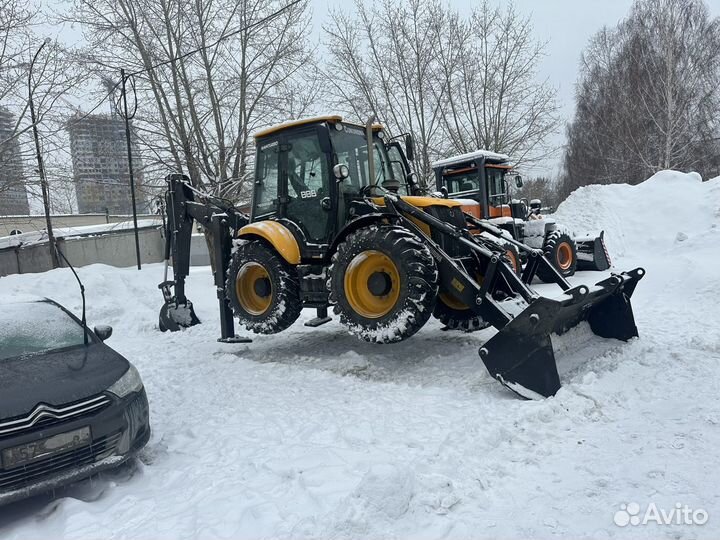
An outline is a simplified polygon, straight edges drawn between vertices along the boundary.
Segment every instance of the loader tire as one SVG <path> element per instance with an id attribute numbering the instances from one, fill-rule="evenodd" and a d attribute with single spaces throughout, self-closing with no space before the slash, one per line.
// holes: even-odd
<path id="1" fill-rule="evenodd" d="M 433 314 L 433 316 L 446 326 L 447 330 L 457 330 L 467 332 L 472 332 L 486 328 L 491 325 L 481 317 L 477 315 L 465 305 L 461 303 L 446 293 L 440 293 Z"/>
<path id="2" fill-rule="evenodd" d="M 242 240 L 231 259 L 226 275 L 226 296 L 230 306 L 241 324 L 251 331 L 261 334 L 273 334 L 285 330 L 297 320 L 302 310 L 299 281 L 295 269 L 290 265 L 268 244 L 261 240 Z"/>
<path id="3" fill-rule="evenodd" d="M 383 343 L 399 342 L 413 335 L 426 323 L 433 311 L 436 302 L 438 274 L 435 261 L 426 245 L 416 236 L 403 227 L 391 225 L 372 225 L 352 233 L 341 243 L 333 256 L 327 284 L 335 311 L 351 333 L 368 342 Z"/>
<path id="4" fill-rule="evenodd" d="M 522 264 L 520 255 L 518 250 L 512 243 L 506 242 L 508 243 L 504 243 L 505 250 L 505 260 L 511 267 L 517 275 L 521 275 L 522 271 Z"/>
<path id="5" fill-rule="evenodd" d="M 577 249 L 574 241 L 568 234 L 558 231 L 553 231 L 546 236 L 543 249 L 545 256 L 550 262 L 565 278 L 574 275 L 577 264 Z M 555 282 L 553 276 L 543 268 L 538 268 L 537 275 L 542 282 L 549 283 Z"/>

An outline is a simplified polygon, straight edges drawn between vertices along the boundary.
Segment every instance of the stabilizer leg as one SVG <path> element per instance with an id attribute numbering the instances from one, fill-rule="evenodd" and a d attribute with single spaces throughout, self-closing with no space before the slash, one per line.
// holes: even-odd
<path id="1" fill-rule="evenodd" d="M 317 308 L 317 316 L 310 320 L 305 323 L 305 327 L 318 327 L 331 321 L 333 319 L 328 316 L 327 306 L 323 306 L 325 307 Z"/>

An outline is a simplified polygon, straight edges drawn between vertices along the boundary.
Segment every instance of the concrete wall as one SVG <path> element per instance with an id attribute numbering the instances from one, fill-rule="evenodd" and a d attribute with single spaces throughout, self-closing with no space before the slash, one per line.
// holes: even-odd
<path id="1" fill-rule="evenodd" d="M 54 227 L 70 227 L 122 222 L 132 220 L 132 215 L 111 215 L 101 213 L 97 214 L 84 214 L 52 215 L 51 220 Z M 45 215 L 29 215 L 27 216 L 0 216 L 0 237 L 7 236 L 14 230 L 19 230 L 23 233 L 32 232 L 38 232 L 46 229 Z M 138 220 L 158 218 L 158 215 L 148 214 L 138 214 Z"/>
<path id="2" fill-rule="evenodd" d="M 97 263 L 101 263 L 119 267 L 128 267 L 136 265 L 134 234 L 132 230 L 110 232 L 95 236 L 66 238 L 58 240 L 58 246 L 72 264 L 77 267 Z M 44 243 L 0 250 L 0 276 L 19 273 L 35 273 L 50 270 L 52 267 L 48 243 Z M 164 256 L 164 239 L 159 228 L 139 229 L 141 260 L 143 264 L 161 262 Z"/>
<path id="3" fill-rule="evenodd" d="M 194 234 L 191 239 L 191 249 L 190 262 L 191 266 L 205 266 L 210 265 L 210 258 L 206 240 L 204 235 L 200 234 Z"/>

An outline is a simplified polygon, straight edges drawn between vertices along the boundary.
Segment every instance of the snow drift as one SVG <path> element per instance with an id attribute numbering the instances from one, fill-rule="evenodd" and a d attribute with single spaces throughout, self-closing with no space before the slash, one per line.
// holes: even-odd
<path id="1" fill-rule="evenodd" d="M 553 217 L 579 234 L 589 231 L 605 229 L 607 246 L 613 261 L 618 257 L 631 257 L 638 260 L 645 256 L 655 256 L 664 255 L 675 249 L 699 245 L 720 240 L 720 177 L 704 182 L 698 173 L 684 173 L 666 170 L 657 173 L 642 183 L 633 186 L 624 184 L 600 185 L 590 185 L 577 189 L 558 208 Z"/>

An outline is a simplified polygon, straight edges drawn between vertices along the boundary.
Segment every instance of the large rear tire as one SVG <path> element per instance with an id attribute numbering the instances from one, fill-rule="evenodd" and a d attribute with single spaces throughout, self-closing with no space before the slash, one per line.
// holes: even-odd
<path id="1" fill-rule="evenodd" d="M 340 315 L 340 320 L 356 336 L 366 341 L 378 343 L 389 343 L 401 341 L 415 334 L 429 319 L 436 302 L 438 274 L 434 260 L 428 248 L 417 237 L 403 227 L 391 225 L 372 225 L 350 234 L 333 255 L 328 284 L 331 302 L 335 303 L 335 313 Z"/>
<path id="2" fill-rule="evenodd" d="M 544 244 L 544 255 L 563 277 L 568 277 L 574 275 L 577 265 L 577 249 L 574 240 L 567 234 L 560 231 L 553 231 L 547 235 Z M 542 282 L 549 283 L 554 282 L 554 276 L 546 270 L 542 268 L 538 268 L 537 275 Z"/>
<path id="3" fill-rule="evenodd" d="M 299 282 L 295 270 L 268 244 L 261 240 L 242 240 L 233 255 L 227 272 L 226 285 L 227 299 L 235 315 L 248 330 L 261 334 L 273 334 L 285 330 L 297 320 L 302 310 Z"/>

